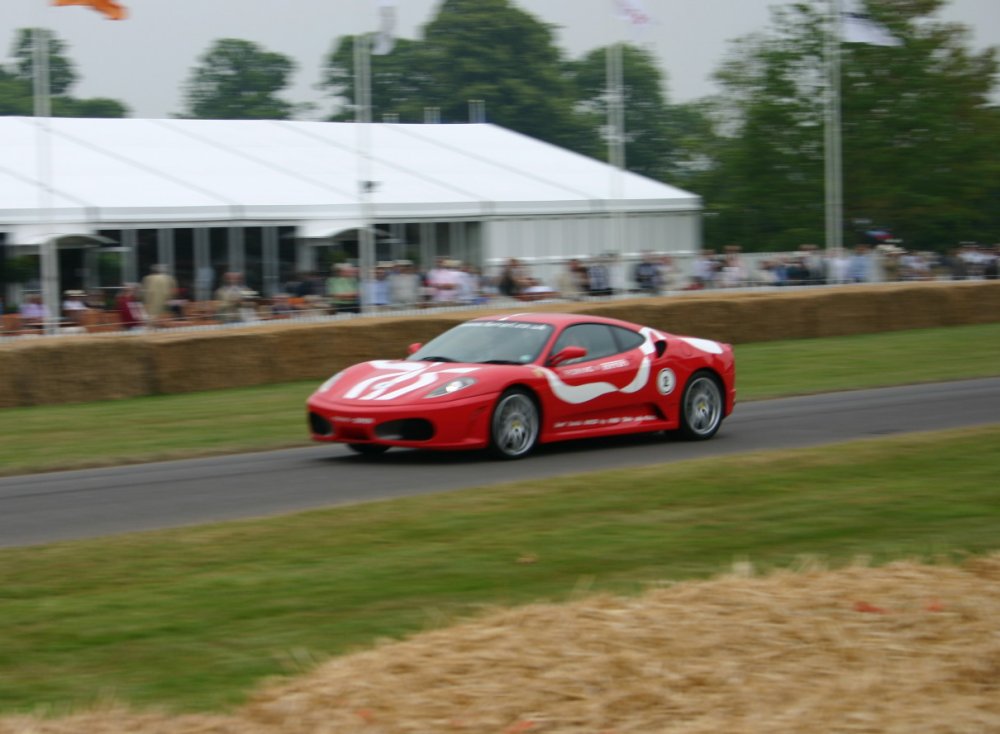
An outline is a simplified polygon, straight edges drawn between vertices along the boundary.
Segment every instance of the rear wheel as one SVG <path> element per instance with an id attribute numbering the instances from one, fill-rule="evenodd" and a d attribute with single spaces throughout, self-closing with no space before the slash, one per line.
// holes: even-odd
<path id="1" fill-rule="evenodd" d="M 709 372 L 698 372 L 693 375 L 686 385 L 681 402 L 680 432 L 686 438 L 693 440 L 705 440 L 715 435 L 721 425 L 724 409 L 723 392 L 718 380 Z"/>
<path id="2" fill-rule="evenodd" d="M 388 446 L 377 444 L 368 444 L 350 443 L 346 446 L 357 454 L 368 456 L 375 456 L 386 452 L 389 448 Z"/>
<path id="3" fill-rule="evenodd" d="M 505 459 L 515 459 L 527 455 L 534 447 L 537 441 L 539 432 L 539 412 L 533 397 L 525 390 L 513 387 L 502 395 L 495 406 L 490 425 L 490 450 L 493 455 Z"/>

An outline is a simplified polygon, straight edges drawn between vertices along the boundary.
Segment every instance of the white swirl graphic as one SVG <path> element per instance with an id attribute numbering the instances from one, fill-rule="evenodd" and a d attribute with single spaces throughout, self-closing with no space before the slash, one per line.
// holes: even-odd
<path id="1" fill-rule="evenodd" d="M 596 382 L 580 385 L 570 385 L 563 382 L 555 372 L 548 368 L 541 368 L 555 397 L 569 404 L 581 404 L 595 399 L 603 395 L 618 391 L 629 394 L 637 392 L 648 383 L 651 370 L 651 356 L 655 351 L 655 340 L 665 338 L 663 334 L 649 327 L 645 327 L 639 331 L 646 339 L 638 348 L 644 355 L 640 363 L 635 376 L 629 384 L 619 390 L 611 382 Z"/>

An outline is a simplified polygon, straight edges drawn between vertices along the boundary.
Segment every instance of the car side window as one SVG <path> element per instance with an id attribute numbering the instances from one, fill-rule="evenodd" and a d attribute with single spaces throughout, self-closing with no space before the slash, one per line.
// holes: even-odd
<path id="1" fill-rule="evenodd" d="M 638 348 L 642 344 L 646 341 L 644 336 L 631 330 L 619 327 L 611 327 L 617 341 L 619 350 L 623 352 Z"/>
<path id="2" fill-rule="evenodd" d="M 568 346 L 581 346 L 587 350 L 586 356 L 575 360 L 569 360 L 562 364 L 569 364 L 601 358 L 615 354 L 621 351 L 610 326 L 599 324 L 577 324 L 566 328 L 560 335 L 553 347 L 553 355 Z"/>

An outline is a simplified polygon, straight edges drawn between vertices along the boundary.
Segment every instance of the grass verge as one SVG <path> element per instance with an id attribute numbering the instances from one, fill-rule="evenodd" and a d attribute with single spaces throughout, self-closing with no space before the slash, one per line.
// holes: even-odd
<path id="1" fill-rule="evenodd" d="M 289 447 L 308 443 L 303 404 L 317 383 L 312 381 L 244 389 L 163 396 L 106 402 L 0 410 L 0 474 L 11 475 L 52 470 Z M 1000 375 L 1000 323 L 993 324 L 874 334 L 837 338 L 739 345 L 736 349 L 739 400 L 750 400 L 787 395 Z"/>
<path id="2" fill-rule="evenodd" d="M 863 554 L 876 562 L 904 557 L 939 559 L 996 550 L 1000 511 L 999 456 L 987 447 L 1000 445 L 1000 426 L 865 441 L 824 448 L 718 458 L 405 499 L 245 522 L 0 551 L 0 711 L 41 709 L 54 713 L 108 699 L 175 710 L 219 710 L 236 704 L 264 677 L 297 673 L 318 659 L 445 623 L 488 606 L 563 599 L 588 591 L 635 592 L 651 581 L 707 576 L 745 558 L 762 567 L 790 565 L 808 555 L 836 565 Z"/>

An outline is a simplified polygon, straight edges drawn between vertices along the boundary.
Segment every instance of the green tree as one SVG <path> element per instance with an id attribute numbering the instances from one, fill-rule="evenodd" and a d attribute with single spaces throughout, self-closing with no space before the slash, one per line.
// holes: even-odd
<path id="1" fill-rule="evenodd" d="M 202 119 L 289 119 L 296 110 L 295 105 L 279 98 L 277 94 L 288 86 L 289 78 L 297 66 L 291 59 L 281 54 L 266 51 L 253 42 L 237 39 L 219 39 L 199 59 L 200 65 L 193 70 L 186 91 L 186 112 L 181 116 Z"/>
<path id="2" fill-rule="evenodd" d="M 984 154 L 998 146 L 997 112 L 988 102 L 998 74 L 995 48 L 974 54 L 965 47 L 968 35 L 962 27 L 935 21 L 932 16 L 944 5 L 944 0 L 909 2 L 871 1 L 868 8 L 903 44 L 897 48 L 844 43 L 841 58 L 843 167 L 845 222 L 870 222 L 890 228 L 910 246 L 944 248 L 957 239 L 982 238 L 997 228 L 997 166 L 994 156 Z M 712 171 L 702 179 L 711 217 L 706 231 L 712 245 L 736 241 L 749 249 L 782 249 L 823 239 L 824 165 L 825 0 L 807 0 L 776 9 L 773 33 L 741 39 L 717 75 L 725 90 L 713 107 L 717 126 L 723 135 Z M 848 225 L 847 245 L 855 236 Z"/>
<path id="3" fill-rule="evenodd" d="M 0 116 L 24 116 L 31 115 L 33 106 L 31 87 L 22 80 L 0 68 Z"/>
<path id="4" fill-rule="evenodd" d="M 698 142 L 701 136 L 710 134 L 711 126 L 707 118 L 694 106 L 670 106 L 666 98 L 664 77 L 650 52 L 627 44 L 622 49 L 623 100 L 625 115 L 625 163 L 628 170 L 661 180 L 676 180 L 696 165 Z M 602 137 L 607 141 L 608 86 L 607 81 L 607 56 L 609 48 L 593 50 L 578 61 L 570 62 L 567 67 L 575 85 L 577 104 L 593 113 L 593 123 L 603 133 Z"/>
<path id="5" fill-rule="evenodd" d="M 397 39 L 391 54 L 371 56 L 371 81 L 372 119 L 377 121 L 388 115 L 393 115 L 401 122 L 422 122 L 434 83 L 427 64 L 425 43 L 404 39 Z M 325 62 L 320 87 L 336 100 L 336 109 L 330 119 L 341 121 L 353 121 L 356 115 L 354 67 L 355 36 L 348 36 L 338 40 Z"/>
<path id="6" fill-rule="evenodd" d="M 129 109 L 119 101 L 105 98 L 79 99 L 73 97 L 68 93 L 78 79 L 73 63 L 65 54 L 67 46 L 48 29 L 39 29 L 46 37 L 49 59 L 49 89 L 51 113 L 57 117 L 126 117 Z M 34 45 L 35 31 L 31 29 L 21 29 L 16 32 L 12 52 L 14 61 L 9 70 L 0 69 L 0 115 L 31 115 L 34 111 Z"/>
<path id="7" fill-rule="evenodd" d="M 562 56 L 554 41 L 553 27 L 539 21 L 507 0 L 444 0 L 437 15 L 426 27 L 429 61 L 436 87 L 433 91 L 444 120 L 466 119 L 469 100 L 482 100 L 489 120 L 533 137 L 577 150 L 594 149 L 593 135 L 585 117 L 573 108 L 573 88 L 565 72 Z"/>
<path id="8" fill-rule="evenodd" d="M 122 118 L 128 116 L 128 108 L 122 103 L 117 100 L 105 98 L 90 98 L 86 99 L 64 98 L 53 99 L 53 115 L 60 117 L 103 118 Z"/>
<path id="9" fill-rule="evenodd" d="M 55 36 L 53 32 L 47 29 L 37 29 L 40 33 L 44 34 L 48 49 L 49 83 L 49 92 L 53 97 L 65 95 L 78 79 L 73 63 L 65 56 L 66 44 Z M 14 59 L 15 76 L 30 87 L 33 85 L 34 71 L 34 39 L 35 29 L 19 29 L 16 33 L 11 55 Z"/>
<path id="10" fill-rule="evenodd" d="M 482 101 L 488 121 L 555 144 L 591 154 L 599 154 L 600 145 L 586 114 L 575 109 L 572 84 L 550 27 L 514 6 L 509 0 L 444 0 L 435 16 L 424 30 L 425 39 L 417 42 L 400 42 L 390 55 L 372 57 L 372 119 L 378 120 L 387 113 L 398 114 L 401 120 L 422 120 L 424 108 L 438 108 L 442 122 L 468 121 L 470 100 Z M 327 58 L 322 87 L 349 107 L 354 98 L 353 39 L 341 39 Z M 351 119 L 352 110 L 341 108 L 334 118 Z"/>

